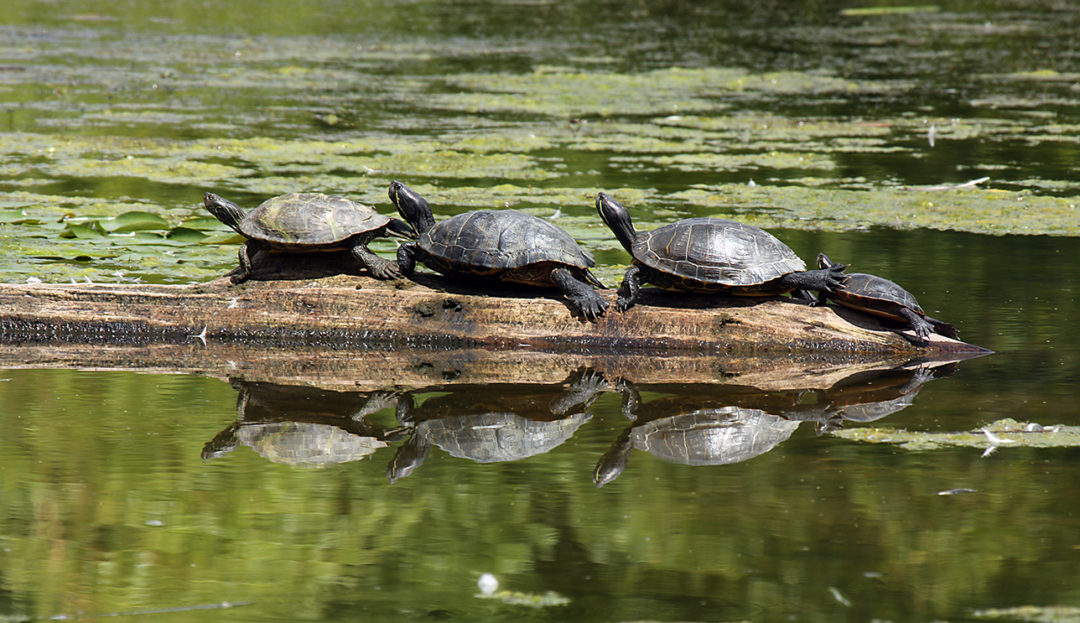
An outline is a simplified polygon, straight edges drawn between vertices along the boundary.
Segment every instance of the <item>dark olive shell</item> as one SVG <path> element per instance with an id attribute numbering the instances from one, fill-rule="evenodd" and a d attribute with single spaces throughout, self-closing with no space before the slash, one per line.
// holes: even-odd
<path id="1" fill-rule="evenodd" d="M 520 269 L 540 263 L 555 263 L 583 269 L 591 267 L 595 264 L 593 257 L 579 246 L 567 232 L 545 220 L 528 214 L 511 210 L 467 212 L 439 222 L 419 237 L 418 245 L 440 265 L 451 267 L 462 272 L 487 273 Z"/>
<path id="2" fill-rule="evenodd" d="M 691 282 L 739 287 L 757 286 L 791 273 L 805 270 L 805 264 L 789 247 L 767 232 L 754 226 L 719 218 L 690 218 L 639 234 L 635 239 L 632 250 L 635 260 L 654 270 Z"/>
<path id="3" fill-rule="evenodd" d="M 848 273 L 847 280 L 842 288 L 830 295 L 836 301 L 857 309 L 897 320 L 906 321 L 899 313 L 900 308 L 908 308 L 921 316 L 925 314 L 913 295 L 897 284 L 887 279 L 873 275 L 861 273 Z"/>
<path id="4" fill-rule="evenodd" d="M 342 197 L 315 193 L 297 193 L 271 198 L 247 214 L 240 224 L 240 229 L 245 236 L 262 241 L 284 245 L 312 246 L 331 245 L 342 242 L 353 236 L 382 228 L 390 222 L 389 218 L 376 212 L 373 208 Z"/>

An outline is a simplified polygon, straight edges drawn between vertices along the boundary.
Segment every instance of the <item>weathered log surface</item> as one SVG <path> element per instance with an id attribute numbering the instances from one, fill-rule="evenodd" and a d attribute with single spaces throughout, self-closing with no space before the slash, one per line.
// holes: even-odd
<path id="1" fill-rule="evenodd" d="M 314 279 L 251 281 L 234 287 L 225 278 L 197 285 L 45 284 L 0 284 L 0 341 L 10 344 L 52 342 L 143 345 L 204 343 L 296 347 L 322 347 L 353 350 L 422 349 L 533 349 L 563 352 L 636 352 L 758 354 L 800 353 L 832 358 L 856 357 L 944 357 L 983 354 L 985 350 L 935 334 L 927 345 L 919 348 L 866 315 L 828 307 L 815 308 L 783 298 L 764 300 L 679 296 L 651 291 L 627 314 L 614 311 L 614 291 L 603 293 L 613 304 L 607 315 L 594 324 L 576 318 L 555 292 L 507 288 L 492 289 L 492 295 L 475 294 L 428 275 L 418 275 L 418 281 L 381 282 L 350 274 Z"/>

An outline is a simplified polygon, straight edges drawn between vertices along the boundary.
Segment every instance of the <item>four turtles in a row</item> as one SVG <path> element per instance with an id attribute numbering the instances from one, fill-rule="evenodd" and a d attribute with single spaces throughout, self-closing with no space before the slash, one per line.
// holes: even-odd
<path id="1" fill-rule="evenodd" d="M 605 287 L 590 271 L 596 260 L 565 231 L 547 220 L 515 210 L 482 210 L 463 213 L 437 223 L 426 199 L 396 180 L 390 184 L 389 197 L 406 222 L 380 214 L 372 208 L 345 198 L 315 193 L 300 193 L 274 197 L 247 213 L 234 203 L 210 192 L 205 194 L 204 205 L 214 216 L 247 239 L 239 250 L 239 265 L 230 278 L 237 284 L 251 275 L 252 259 L 260 249 L 294 252 L 347 250 L 377 280 L 411 275 L 417 261 L 451 278 L 480 278 L 534 286 L 559 288 L 573 310 L 592 321 L 605 314 L 609 304 L 594 289 Z M 758 227 L 720 218 L 687 218 L 649 231 L 637 232 L 627 209 L 606 193 L 599 193 L 595 204 L 600 216 L 633 259 L 618 291 L 616 307 L 623 312 L 635 305 L 643 283 L 681 292 L 749 296 L 790 294 L 819 305 L 829 298 L 842 305 L 887 318 L 914 330 L 919 340 L 926 340 L 932 331 L 956 338 L 953 326 L 926 316 L 911 294 L 888 279 L 864 274 L 845 274 L 845 266 L 831 262 L 824 254 L 818 256 L 818 269 L 811 270 L 785 243 Z M 398 247 L 396 262 L 378 256 L 366 247 L 373 239 L 388 235 L 411 239 Z"/>

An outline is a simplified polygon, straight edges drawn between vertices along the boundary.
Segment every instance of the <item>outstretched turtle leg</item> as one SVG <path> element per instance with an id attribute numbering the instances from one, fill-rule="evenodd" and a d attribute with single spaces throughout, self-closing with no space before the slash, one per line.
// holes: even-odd
<path id="1" fill-rule="evenodd" d="M 397 262 L 401 274 L 405 276 L 411 275 L 415 269 L 416 256 L 418 252 L 419 248 L 415 242 L 407 242 L 399 246 L 397 252 Z"/>
<path id="2" fill-rule="evenodd" d="M 262 247 L 260 243 L 254 240 L 249 239 L 241 246 L 238 252 L 239 266 L 238 271 L 233 274 L 231 278 L 232 283 L 237 284 L 241 283 L 249 278 L 252 271 L 253 259 Z"/>
<path id="3" fill-rule="evenodd" d="M 367 241 L 362 239 L 357 241 L 351 249 L 351 254 L 362 266 L 366 268 L 373 277 L 381 280 L 396 279 L 402 277 L 402 272 L 397 263 L 381 257 L 377 255 L 366 247 Z"/>
<path id="4" fill-rule="evenodd" d="M 835 264 L 825 269 L 813 270 L 789 273 L 780 278 L 781 283 L 793 290 L 810 290 L 822 293 L 833 293 L 842 287 L 846 278 L 844 272 L 846 265 Z"/>
<path id="5" fill-rule="evenodd" d="M 618 291 L 617 302 L 617 307 L 620 311 L 625 312 L 635 304 L 640 292 L 640 266 L 632 265 L 626 272 L 623 280 Z"/>
<path id="6" fill-rule="evenodd" d="M 565 268 L 559 267 L 551 271 L 551 279 L 562 291 L 571 304 L 573 308 L 588 320 L 593 321 L 602 316 L 608 307 L 608 303 L 589 285 L 575 277 L 571 271 Z"/>
<path id="7" fill-rule="evenodd" d="M 933 330 L 932 326 L 925 318 L 911 310 L 906 308 L 901 308 L 899 312 L 910 324 L 917 337 L 924 342 L 928 340 L 930 334 Z"/>

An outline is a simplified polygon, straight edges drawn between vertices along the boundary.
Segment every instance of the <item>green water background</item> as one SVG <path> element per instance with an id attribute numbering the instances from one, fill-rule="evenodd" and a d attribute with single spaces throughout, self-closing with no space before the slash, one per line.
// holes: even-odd
<path id="1" fill-rule="evenodd" d="M 965 430 L 1003 418 L 1076 425 L 1079 401 L 1077 156 L 1080 133 L 1080 12 L 1068 3 L 962 1 L 862 11 L 844 2 L 601 3 L 279 2 L 120 3 L 7 1 L 0 21 L 0 279 L 192 283 L 223 274 L 236 260 L 228 232 L 198 206 L 206 189 L 250 206 L 274 194 L 303 190 L 343 193 L 389 210 L 384 188 L 397 177 L 429 196 L 439 215 L 505 205 L 555 219 L 598 256 L 604 281 L 616 283 L 628 259 L 591 209 L 596 190 L 612 192 L 632 208 L 640 228 L 691 215 L 729 216 L 770 228 L 807 259 L 818 251 L 901 282 L 934 314 L 957 325 L 966 340 L 999 351 L 927 386 L 913 406 L 882 423 L 919 430 Z M 590 476 L 596 461 L 626 426 L 614 393 L 598 398 L 591 421 L 555 451 L 520 462 L 480 465 L 435 451 L 415 474 L 389 486 L 382 449 L 370 459 L 314 471 L 273 463 L 247 448 L 204 462 L 199 449 L 235 418 L 236 392 L 223 381 L 198 377 L 11 369 L 0 374 L 0 613 L 14 620 L 123 612 L 167 620 L 685 620 L 970 620 L 986 608 L 1044 607 L 1008 620 L 1075 620 L 1080 600 L 1076 450 L 1004 448 L 985 458 L 971 448 L 917 453 L 819 436 L 806 424 L 769 454 L 723 468 L 671 465 L 638 450 L 617 482 L 596 490 Z M 504 588 L 534 595 L 556 590 L 570 605 L 535 607 L 473 597 L 482 572 L 496 573 Z M 148 613 L 227 602 L 236 608 Z M 955 487 L 976 489 L 970 495 L 938 496 Z"/>

